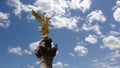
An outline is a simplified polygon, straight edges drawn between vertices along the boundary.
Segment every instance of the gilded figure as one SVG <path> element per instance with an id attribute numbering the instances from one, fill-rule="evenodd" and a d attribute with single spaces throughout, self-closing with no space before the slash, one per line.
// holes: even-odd
<path id="1" fill-rule="evenodd" d="M 33 10 L 32 9 L 32 13 L 34 17 L 38 20 L 38 22 L 42 24 L 42 26 L 39 31 L 41 32 L 43 37 L 48 37 L 48 33 L 50 33 L 50 29 L 49 28 L 50 24 L 48 24 L 48 21 L 52 18 L 44 16 L 46 15 L 46 12 L 43 12 L 42 16 L 41 16 Z"/>

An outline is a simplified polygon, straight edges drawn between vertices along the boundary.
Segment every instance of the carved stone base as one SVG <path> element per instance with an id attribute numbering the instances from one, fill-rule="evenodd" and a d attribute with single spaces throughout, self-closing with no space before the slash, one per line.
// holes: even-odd
<path id="1" fill-rule="evenodd" d="M 56 54 L 57 48 L 57 44 L 56 47 L 52 47 L 52 43 L 51 45 L 52 41 L 52 39 L 47 37 L 43 38 L 42 38 L 39 44 L 39 47 L 35 50 L 35 54 L 41 61 L 41 68 L 52 68 L 52 63 L 53 59 Z"/>

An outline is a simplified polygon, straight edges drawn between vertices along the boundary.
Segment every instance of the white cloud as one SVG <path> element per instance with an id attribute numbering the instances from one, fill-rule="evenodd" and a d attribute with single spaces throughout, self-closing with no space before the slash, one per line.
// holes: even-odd
<path id="1" fill-rule="evenodd" d="M 88 13 L 87 18 L 88 22 L 93 23 L 91 22 L 96 21 L 105 22 L 106 20 L 106 18 L 101 10 L 94 10 L 96 11 L 92 11 L 89 15 Z"/>
<path id="2" fill-rule="evenodd" d="M 26 49 L 24 50 L 20 47 L 15 47 L 11 48 L 8 48 L 8 52 L 11 53 L 19 55 L 27 54 L 25 55 L 32 55 L 32 52 L 31 51 Z"/>
<path id="3" fill-rule="evenodd" d="M 34 4 L 35 7 L 38 7 L 36 10 L 40 11 L 38 10 L 43 11 L 47 11 L 49 13 L 47 14 L 59 16 L 64 15 L 66 14 L 66 10 L 64 9 L 68 8 L 68 6 L 67 1 L 63 0 L 58 1 L 58 0 L 57 1 L 53 0 L 52 1 L 50 0 L 44 1 L 46 0 L 36 0 L 36 2 Z M 42 6 L 42 7 L 41 8 L 41 6 Z"/>
<path id="4" fill-rule="evenodd" d="M 115 27 L 117 26 L 114 24 L 110 24 L 113 30 Z"/>
<path id="5" fill-rule="evenodd" d="M 109 54 L 108 56 L 110 59 L 115 61 L 117 59 L 115 58 L 120 58 L 120 50 L 115 50 L 117 51 L 111 52 L 110 56 Z"/>
<path id="6" fill-rule="evenodd" d="M 67 11 L 66 9 L 70 10 L 68 9 L 79 9 L 84 12 L 85 12 L 85 11 L 90 9 L 90 6 L 92 2 L 91 0 L 77 0 L 73 1 L 75 0 L 70 1 L 62 0 L 58 1 L 52 0 L 53 1 L 49 0 L 45 1 L 46 0 L 36 0 L 32 5 L 28 4 L 27 5 L 22 3 L 20 0 L 10 0 L 12 1 L 8 1 L 8 5 L 12 7 L 14 7 L 14 13 L 17 15 L 21 14 L 22 11 L 29 12 L 32 10 L 30 9 L 34 9 L 38 11 L 47 11 L 50 15 L 54 15 L 55 13 L 56 17 L 58 15 L 62 15 L 66 14 Z"/>
<path id="7" fill-rule="evenodd" d="M 74 50 L 74 51 L 78 53 L 78 56 L 85 56 L 87 54 L 88 50 L 86 47 L 82 46 L 79 46 L 79 45 L 75 47 Z"/>
<path id="8" fill-rule="evenodd" d="M 34 42 L 30 43 L 29 47 L 30 49 L 30 51 L 34 52 L 35 50 L 35 48 L 36 50 L 39 45 L 39 42 L 41 41 L 36 41 L 38 42 Z"/>
<path id="9" fill-rule="evenodd" d="M 35 48 L 36 50 L 39 45 L 39 42 L 41 41 L 35 41 L 37 42 L 33 42 L 29 44 L 29 49 L 23 49 L 20 47 L 18 47 L 8 48 L 8 52 L 11 53 L 19 55 L 32 55 L 32 52 L 36 51 L 35 50 Z M 58 50 L 57 53 L 58 55 Z"/>
<path id="10" fill-rule="evenodd" d="M 93 25 L 89 24 L 85 24 L 85 22 L 82 27 L 83 30 L 87 31 L 91 31 L 91 30 L 95 32 L 97 34 L 101 36 L 103 36 L 102 32 L 100 30 L 100 26 L 97 24 Z"/>
<path id="11" fill-rule="evenodd" d="M 110 31 L 110 34 L 116 36 L 120 36 L 120 32 L 118 31 Z"/>
<path id="12" fill-rule="evenodd" d="M 68 18 L 64 17 L 60 17 L 56 16 L 52 18 L 51 23 L 51 24 L 55 26 L 55 28 L 67 28 L 73 30 L 77 30 L 77 26 L 78 28 L 77 23 L 79 19 L 78 19 L 74 17 Z"/>
<path id="13" fill-rule="evenodd" d="M 15 47 L 14 48 L 10 48 L 9 47 L 8 52 L 11 53 L 19 55 L 22 55 L 22 49 L 19 47 Z"/>
<path id="14" fill-rule="evenodd" d="M 97 43 L 97 37 L 93 35 L 89 34 L 91 35 L 87 35 L 89 36 L 85 38 L 85 42 L 86 41 L 90 43 L 93 44 Z"/>
<path id="15" fill-rule="evenodd" d="M 97 10 L 93 11 L 86 16 L 87 20 L 86 19 L 87 23 L 85 23 L 82 25 L 82 29 L 86 31 L 92 31 L 96 33 L 98 35 L 100 36 L 98 37 L 103 37 L 104 36 L 102 32 L 101 31 L 101 27 L 103 27 L 98 24 L 100 23 L 95 22 L 95 23 L 92 21 L 105 22 L 106 20 L 106 18 L 101 10 Z"/>
<path id="16" fill-rule="evenodd" d="M 117 0 L 116 3 L 116 4 L 113 8 L 112 10 L 114 10 L 113 15 L 113 16 L 115 20 L 115 21 L 120 22 L 120 0 Z"/>
<path id="17" fill-rule="evenodd" d="M 53 68 L 62 68 L 63 66 L 64 65 L 60 62 L 55 63 L 57 64 L 53 64 Z"/>
<path id="18" fill-rule="evenodd" d="M 78 9 L 79 9 L 84 12 L 90 9 L 91 1 L 92 0 L 80 0 L 82 1 L 77 0 L 75 1 L 77 2 L 72 1 L 60 0 L 37 0 L 32 4 L 23 4 L 20 0 L 14 1 L 16 0 L 10 0 L 9 2 L 8 0 L 8 5 L 12 7 L 13 7 L 15 15 L 19 16 L 20 18 L 23 11 L 24 12 L 31 13 L 32 8 L 33 9 L 37 11 L 37 12 L 41 12 L 45 11 L 47 12 L 47 16 L 51 17 L 52 15 L 52 19 L 50 20 L 52 25 L 55 26 L 52 28 L 65 28 L 76 31 L 80 31 L 79 30 L 77 23 L 80 19 L 80 17 L 76 17 L 71 15 L 71 11 L 70 11 L 71 9 L 75 10 Z M 34 19 L 33 16 L 29 15 L 27 16 L 26 17 L 30 19 Z M 79 1 L 79 3 L 78 5 L 76 3 Z M 74 8 L 76 8 L 76 9 L 73 9 L 73 8 L 73 6 L 75 6 Z M 79 7 L 77 6 L 79 5 Z"/>
<path id="19" fill-rule="evenodd" d="M 68 64 L 64 64 L 64 66 L 65 68 L 70 66 Z"/>
<path id="20" fill-rule="evenodd" d="M 102 41 L 103 41 L 103 45 L 102 48 L 109 48 L 107 49 L 112 50 L 103 58 L 102 59 L 104 60 L 100 61 L 102 60 L 95 62 L 96 67 L 101 68 L 119 68 L 120 66 L 119 60 L 116 60 L 120 58 L 120 41 L 119 34 L 120 36 L 119 32 L 114 31 L 110 31 L 110 35 L 106 37 L 104 37 Z"/>
<path id="21" fill-rule="evenodd" d="M 115 52 L 109 52 L 109 53 L 107 53 L 107 55 L 104 57 L 98 60 L 98 59 L 93 60 L 93 65 L 95 66 L 95 68 L 119 68 L 120 66 L 119 60 L 116 60 L 120 58 L 120 50 L 116 50 Z M 116 59 L 116 58 L 118 58 Z"/>
<path id="22" fill-rule="evenodd" d="M 0 27 L 2 27 L 6 28 L 10 26 L 10 22 L 9 17 L 10 16 L 9 13 L 6 13 L 0 12 Z"/>
<path id="23" fill-rule="evenodd" d="M 8 5 L 14 8 L 14 11 L 15 15 L 19 16 L 21 19 L 21 15 L 20 15 L 22 11 L 27 12 L 31 12 L 33 6 L 28 4 L 28 5 L 23 4 L 20 0 L 10 0 L 9 2 L 8 0 Z"/>
<path id="24" fill-rule="evenodd" d="M 89 11 L 92 1 L 91 0 L 71 0 L 71 2 L 69 2 L 71 10 L 72 9 L 80 9 L 84 14 L 88 9 Z"/>
<path id="25" fill-rule="evenodd" d="M 102 40 L 104 44 L 104 47 L 107 47 L 111 50 L 116 50 L 120 49 L 120 38 L 110 35 L 110 36 L 103 38 L 103 40 Z"/>
<path id="26" fill-rule="evenodd" d="M 63 64 L 62 62 L 58 62 L 55 64 L 53 64 L 53 68 L 66 68 L 70 66 L 67 64 Z"/>
<path id="27" fill-rule="evenodd" d="M 72 53 L 69 53 L 70 56 L 74 57 L 76 56 Z"/>
<path id="28" fill-rule="evenodd" d="M 119 8 L 115 9 L 115 10 L 113 14 L 113 18 L 114 16 L 115 21 L 120 22 L 120 8 Z"/>
<path id="29" fill-rule="evenodd" d="M 99 61 L 96 59 L 93 60 L 94 64 L 95 63 Z"/>
<path id="30" fill-rule="evenodd" d="M 101 31 L 100 30 L 100 26 L 97 24 L 91 27 L 91 28 L 94 32 L 95 30 L 95 33 L 99 35 L 103 35 Z"/>
<path id="31" fill-rule="evenodd" d="M 36 61 L 37 66 L 39 63 L 40 65 L 40 61 Z"/>
<path id="32" fill-rule="evenodd" d="M 0 12 L 0 20 L 3 19 L 8 19 L 9 18 L 9 14 L 7 13 Z"/>
<path id="33" fill-rule="evenodd" d="M 28 68 L 35 68 L 34 65 L 32 65 L 28 64 L 27 67 Z"/>
<path id="34" fill-rule="evenodd" d="M 22 8 L 22 2 L 21 4 L 20 0 L 12 0 L 8 2 L 9 5 L 15 8 L 14 13 L 16 14 L 14 15 L 18 15 L 21 14 Z"/>
<path id="35" fill-rule="evenodd" d="M 97 68 L 111 68 L 109 64 L 106 62 L 99 62 L 97 63 L 98 62 L 94 63 L 96 67 Z"/>
<path id="36" fill-rule="evenodd" d="M 90 26 L 84 23 L 82 27 L 82 29 L 88 31 L 92 30 Z"/>
<path id="37" fill-rule="evenodd" d="M 120 6 L 120 0 L 117 0 L 116 3 L 117 6 Z"/>
<path id="38" fill-rule="evenodd" d="M 23 53 L 28 55 L 32 55 L 32 52 L 26 49 L 23 51 Z"/>
<path id="39" fill-rule="evenodd" d="M 34 4 L 34 5 L 39 6 L 43 5 L 42 6 L 44 7 L 39 7 L 39 10 L 43 11 L 47 11 L 48 15 L 49 16 L 53 16 L 51 20 L 50 19 L 52 26 L 53 24 L 54 28 L 67 28 L 71 30 L 75 30 L 76 32 L 77 28 L 77 23 L 79 19 L 79 17 L 67 17 L 70 16 L 70 11 L 67 11 L 70 9 L 68 3 L 67 5 L 68 1 L 63 0 L 57 1 L 50 1 L 52 0 L 43 1 L 37 0 Z"/>
<path id="40" fill-rule="evenodd" d="M 93 66 L 95 66 L 95 68 L 119 68 L 120 67 L 120 63 L 116 61 L 111 61 L 108 57 L 104 57 L 104 58 L 101 59 L 103 60 L 97 60 L 96 62 L 96 59 L 94 63 L 93 61 Z"/>

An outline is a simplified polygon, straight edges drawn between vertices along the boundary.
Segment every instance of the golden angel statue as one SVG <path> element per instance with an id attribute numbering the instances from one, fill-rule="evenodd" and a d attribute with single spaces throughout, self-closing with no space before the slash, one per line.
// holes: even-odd
<path id="1" fill-rule="evenodd" d="M 50 33 L 50 32 L 49 28 L 50 24 L 48 24 L 48 22 L 51 18 L 45 16 L 46 12 L 43 12 L 43 16 L 39 16 L 33 9 L 32 12 L 33 16 L 35 16 L 35 17 L 38 21 L 38 22 L 42 24 L 42 26 L 40 30 L 39 30 L 42 34 L 43 37 L 48 37 L 48 33 Z"/>

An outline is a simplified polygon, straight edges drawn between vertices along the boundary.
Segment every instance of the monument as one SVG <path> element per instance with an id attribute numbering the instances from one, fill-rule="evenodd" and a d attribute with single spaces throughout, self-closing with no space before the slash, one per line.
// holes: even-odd
<path id="1" fill-rule="evenodd" d="M 42 33 L 42 38 L 40 42 L 39 43 L 39 47 L 35 50 L 35 54 L 40 60 L 40 65 L 41 67 L 39 68 L 52 68 L 52 65 L 54 57 L 56 54 L 57 49 L 58 49 L 57 45 L 53 45 L 52 43 L 52 39 L 51 38 L 50 39 L 48 35 L 50 32 L 49 26 L 50 26 L 52 25 L 48 24 L 48 22 L 51 18 L 45 16 L 46 12 L 43 12 L 43 15 L 41 16 L 33 10 L 32 9 L 32 13 L 34 17 L 38 20 L 38 22 L 42 24 L 42 26 L 39 31 Z"/>

